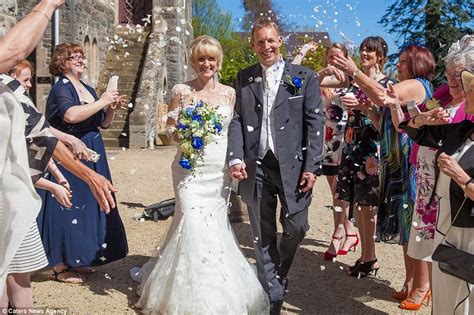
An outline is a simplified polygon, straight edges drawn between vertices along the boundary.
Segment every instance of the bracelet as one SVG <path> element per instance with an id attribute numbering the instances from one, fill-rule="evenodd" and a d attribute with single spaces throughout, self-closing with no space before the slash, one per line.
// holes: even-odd
<path id="1" fill-rule="evenodd" d="M 34 12 L 40 13 L 40 14 L 46 18 L 48 22 L 50 22 L 50 18 L 43 12 L 39 10 L 32 10 L 31 13 Z"/>

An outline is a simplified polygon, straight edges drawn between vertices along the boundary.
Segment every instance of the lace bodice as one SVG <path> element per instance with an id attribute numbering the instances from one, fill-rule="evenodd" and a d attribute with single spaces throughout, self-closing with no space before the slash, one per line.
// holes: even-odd
<path id="1" fill-rule="evenodd" d="M 216 91 L 211 94 L 200 93 L 187 83 L 175 85 L 172 90 L 172 97 L 180 97 L 180 107 L 173 112 L 168 113 L 169 117 L 177 116 L 177 112 L 181 108 L 184 108 L 191 105 L 195 101 L 199 101 L 201 100 L 213 107 L 217 108 L 217 113 L 221 114 L 224 118 L 222 122 L 224 132 L 222 133 L 226 135 L 227 128 L 232 118 L 235 102 L 235 90 L 231 87 L 220 84 L 216 87 Z"/>
<path id="2" fill-rule="evenodd" d="M 173 97 L 178 96 L 181 100 L 180 99 L 181 106 L 185 107 L 187 103 L 190 104 L 192 100 L 202 100 L 212 106 L 216 107 L 228 105 L 234 106 L 235 102 L 235 90 L 231 87 L 219 84 L 214 93 L 210 94 L 202 94 L 196 91 L 193 87 L 188 84 L 184 83 L 185 84 L 178 84 L 173 87 L 172 92 Z"/>

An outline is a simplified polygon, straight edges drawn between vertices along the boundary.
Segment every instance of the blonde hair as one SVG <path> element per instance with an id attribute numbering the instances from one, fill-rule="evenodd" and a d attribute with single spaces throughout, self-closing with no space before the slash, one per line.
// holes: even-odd
<path id="1" fill-rule="evenodd" d="M 216 58 L 218 66 L 218 71 L 220 71 L 222 67 L 223 55 L 223 50 L 220 43 L 214 38 L 207 35 L 201 35 L 194 40 L 191 45 L 189 52 L 190 63 L 193 67 L 197 62 L 198 58 L 202 56 L 208 56 Z"/>

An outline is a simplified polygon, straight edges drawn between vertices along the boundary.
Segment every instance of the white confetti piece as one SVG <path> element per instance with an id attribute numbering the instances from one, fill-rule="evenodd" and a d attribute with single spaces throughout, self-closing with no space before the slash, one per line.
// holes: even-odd
<path id="1" fill-rule="evenodd" d="M 248 132 L 252 132 L 254 129 L 254 127 L 252 126 L 247 125 L 247 128 Z"/>
<path id="2" fill-rule="evenodd" d="M 403 208 L 406 209 L 408 208 L 408 205 L 407 204 L 403 204 Z"/>
<path id="3" fill-rule="evenodd" d="M 64 77 L 62 81 L 64 81 L 62 82 L 66 84 L 69 83 L 69 80 L 65 78 Z"/>
<path id="4" fill-rule="evenodd" d="M 107 243 L 103 243 L 102 246 L 102 248 L 106 249 L 107 247 Z"/>
<path id="5" fill-rule="evenodd" d="M 115 160 L 116 159 L 115 156 L 112 156 L 108 158 L 111 160 Z"/>
<path id="6" fill-rule="evenodd" d="M 120 134 L 125 137 L 127 136 L 127 133 L 123 132 Z"/>
<path id="7" fill-rule="evenodd" d="M 415 228 L 416 227 L 418 226 L 418 223 L 415 221 L 413 221 L 412 224 Z"/>
<path id="8" fill-rule="evenodd" d="M 99 258 L 102 262 L 106 261 L 106 258 L 103 256 Z"/>
<path id="9" fill-rule="evenodd" d="M 126 106 L 129 108 L 133 108 L 134 104 L 133 106 L 133 103 L 130 103 Z"/>
<path id="10" fill-rule="evenodd" d="M 125 151 L 126 151 L 126 148 L 125 147 L 121 147 L 122 150 Z"/>
<path id="11" fill-rule="evenodd" d="M 77 263 L 79 264 L 80 263 L 80 259 L 77 259 L 76 262 Z"/>
<path id="12" fill-rule="evenodd" d="M 321 271 L 323 271 L 327 268 L 323 265 L 321 265 L 320 268 Z"/>
<path id="13" fill-rule="evenodd" d="M 420 242 L 421 241 L 421 237 L 417 235 L 415 238 L 416 242 Z"/>
<path id="14" fill-rule="evenodd" d="M 72 222 L 72 224 L 77 224 L 78 223 L 77 219 L 73 219 Z"/>

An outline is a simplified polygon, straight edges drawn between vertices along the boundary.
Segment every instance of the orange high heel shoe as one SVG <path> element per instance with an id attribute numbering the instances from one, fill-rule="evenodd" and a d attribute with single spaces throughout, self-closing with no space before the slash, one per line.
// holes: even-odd
<path id="1" fill-rule="evenodd" d="M 329 252 L 329 248 L 324 254 L 324 260 L 328 261 L 332 261 L 338 255 L 337 253 L 335 254 Z M 341 241 L 344 238 L 342 237 L 337 237 L 333 235 L 332 238 L 333 239 Z"/>
<path id="2" fill-rule="evenodd" d="M 421 292 L 415 289 L 415 291 L 416 291 L 422 295 L 423 295 L 423 297 L 420 303 L 417 303 L 409 301 L 408 298 L 404 300 L 399 304 L 399 308 L 406 310 L 410 310 L 415 311 L 420 310 L 422 303 L 423 305 L 426 299 L 426 304 L 428 307 L 430 300 L 431 295 L 431 291 L 429 288 L 427 291 Z"/>
<path id="3" fill-rule="evenodd" d="M 337 255 L 347 255 L 348 252 L 352 250 L 354 253 L 356 250 L 356 248 L 359 243 L 359 239 L 358 234 L 346 234 L 346 241 L 348 237 L 356 237 L 356 242 L 352 245 L 349 248 L 349 250 L 339 249 L 337 253 Z"/>
<path id="4" fill-rule="evenodd" d="M 411 289 L 409 292 L 408 289 L 405 285 L 402 289 L 402 290 L 392 293 L 392 297 L 400 302 L 404 300 L 408 297 L 411 292 Z"/>

